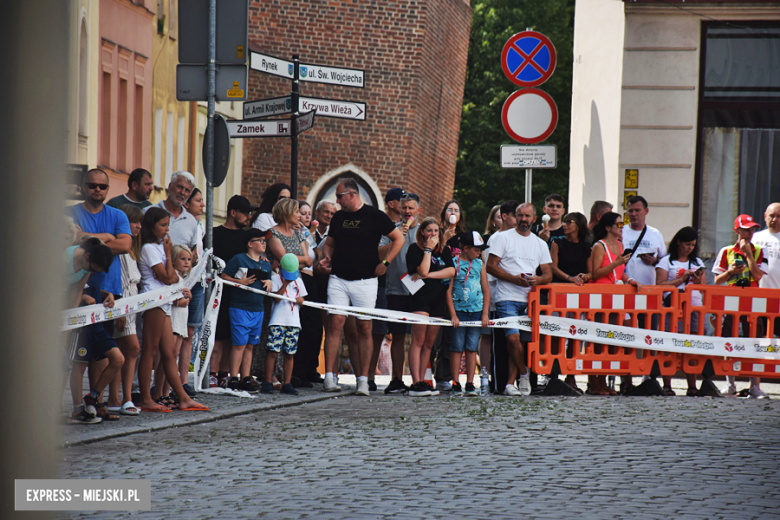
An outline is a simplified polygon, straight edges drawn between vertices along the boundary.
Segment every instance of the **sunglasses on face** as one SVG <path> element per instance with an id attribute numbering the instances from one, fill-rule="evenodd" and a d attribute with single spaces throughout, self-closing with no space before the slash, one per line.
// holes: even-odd
<path id="1" fill-rule="evenodd" d="M 418 202 L 420 201 L 420 197 L 416 194 L 412 193 L 405 193 L 401 196 L 401 200 L 414 200 Z"/>
<path id="2" fill-rule="evenodd" d="M 256 239 L 254 239 L 250 240 L 250 243 L 266 243 L 266 239 L 260 238 Z"/>
<path id="3" fill-rule="evenodd" d="M 338 200 L 342 197 L 352 193 L 354 192 L 348 191 L 347 192 L 339 193 L 336 194 L 336 199 Z"/>
<path id="4" fill-rule="evenodd" d="M 613 225 L 621 229 L 623 228 L 625 224 L 621 221 L 618 221 Z"/>
<path id="5" fill-rule="evenodd" d="M 105 191 L 109 188 L 109 184 L 86 182 L 88 183 L 84 183 L 87 187 L 88 189 L 93 190 L 98 189 L 98 188 L 103 191 Z"/>
<path id="6" fill-rule="evenodd" d="M 575 221 L 570 219 L 571 220 L 566 220 L 562 222 L 567 225 L 575 224 Z"/>

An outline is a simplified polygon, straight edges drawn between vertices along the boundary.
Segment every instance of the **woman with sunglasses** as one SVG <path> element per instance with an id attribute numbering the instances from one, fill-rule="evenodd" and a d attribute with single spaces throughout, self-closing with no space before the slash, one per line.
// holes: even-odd
<path id="1" fill-rule="evenodd" d="M 267 188 L 263 194 L 261 203 L 252 216 L 249 223 L 250 227 L 260 229 L 265 231 L 270 229 L 277 225 L 272 215 L 273 208 L 278 201 L 286 198 L 290 198 L 292 191 L 289 185 L 282 183 L 276 183 Z"/>
<path id="2" fill-rule="evenodd" d="M 622 237 L 623 225 L 622 216 L 612 211 L 602 216 L 599 222 L 594 229 L 594 244 L 591 259 L 591 266 L 590 270 L 593 284 L 631 284 L 639 290 L 641 285 L 625 273 L 625 266 L 631 257 L 630 253 L 623 254 Z M 606 383 L 606 375 L 589 376 L 589 380 L 587 393 L 594 395 L 617 395 L 616 391 L 609 388 Z M 610 318 L 610 322 L 617 324 L 618 316 L 613 314 Z"/>

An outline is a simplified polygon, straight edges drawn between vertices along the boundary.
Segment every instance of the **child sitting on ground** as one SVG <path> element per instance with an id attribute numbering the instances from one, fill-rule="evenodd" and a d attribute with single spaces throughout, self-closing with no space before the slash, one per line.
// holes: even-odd
<path id="1" fill-rule="evenodd" d="M 275 300 L 269 324 L 268 342 L 266 346 L 267 352 L 265 364 L 265 379 L 262 386 L 262 393 L 273 393 L 273 385 L 271 381 L 274 365 L 279 353 L 283 350 L 284 360 L 284 383 L 281 388 L 282 393 L 293 395 L 297 395 L 298 391 L 292 386 L 291 381 L 294 357 L 297 351 L 297 345 L 301 326 L 299 310 L 304 301 L 304 297 L 308 294 L 303 283 L 299 278 L 298 265 L 298 260 L 295 255 L 288 253 L 281 258 L 281 275 L 275 273 L 272 277 L 272 291 L 276 294 L 295 300 L 295 303 L 287 300 Z"/>
<path id="2" fill-rule="evenodd" d="M 488 333 L 490 292 L 487 279 L 487 273 L 481 258 L 482 252 L 488 247 L 478 232 L 473 231 L 459 235 L 461 250 L 459 255 L 455 260 L 455 276 L 447 291 L 447 303 L 453 327 L 451 336 L 450 355 L 451 372 L 453 377 L 452 395 L 476 396 L 478 394 L 472 380 L 475 376 L 476 358 L 479 347 L 480 335 Z M 466 353 L 466 372 L 467 380 L 464 394 L 458 379 L 464 349 Z M 459 327 L 460 321 L 481 321 L 483 328 L 475 327 Z"/>
<path id="3" fill-rule="evenodd" d="M 264 295 L 249 291 L 238 289 L 231 292 L 229 311 L 231 329 L 232 349 L 229 356 L 230 377 L 228 387 L 233 390 L 240 390 L 257 394 L 261 385 L 250 375 L 253 353 L 253 345 L 260 343 L 264 313 Z M 238 254 L 229 260 L 221 275 L 222 279 L 260 290 L 272 291 L 272 283 L 270 279 L 271 265 L 265 256 L 267 240 L 271 236 L 271 232 L 264 232 L 256 228 L 250 228 L 244 235 L 247 252 Z"/>

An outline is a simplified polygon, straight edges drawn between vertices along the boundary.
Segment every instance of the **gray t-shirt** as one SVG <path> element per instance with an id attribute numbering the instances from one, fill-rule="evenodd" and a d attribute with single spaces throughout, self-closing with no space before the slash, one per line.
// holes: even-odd
<path id="1" fill-rule="evenodd" d="M 411 294 L 400 279 L 407 271 L 406 260 L 406 254 L 411 244 L 416 243 L 416 233 L 418 228 L 417 219 L 415 219 L 415 226 L 407 231 L 405 238 L 405 242 L 400 252 L 390 264 L 387 269 L 386 274 L 386 294 L 402 296 Z M 400 230 L 404 222 L 396 223 L 396 228 Z"/>

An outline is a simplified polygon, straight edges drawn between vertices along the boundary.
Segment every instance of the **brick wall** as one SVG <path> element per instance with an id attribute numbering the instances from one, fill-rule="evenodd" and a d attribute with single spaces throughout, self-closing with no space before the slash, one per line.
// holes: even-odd
<path id="1" fill-rule="evenodd" d="M 367 103 L 367 118 L 365 122 L 319 117 L 314 128 L 299 137 L 299 198 L 306 198 L 319 177 L 335 168 L 351 163 L 371 176 L 383 193 L 390 187 L 397 186 L 420 194 L 424 200 L 424 213 L 435 214 L 452 194 L 472 8 L 462 0 L 407 0 L 373 1 L 359 0 L 294 2 L 289 0 L 278 0 L 273 2 L 255 1 L 250 3 L 249 35 L 250 49 L 289 60 L 295 52 L 303 62 L 365 70 L 365 89 L 301 82 L 300 91 L 303 96 L 359 101 Z M 290 139 L 272 138 L 245 140 L 242 193 L 258 204 L 262 193 L 271 183 L 290 180 Z M 253 100 L 288 95 L 291 85 L 288 80 L 250 70 L 248 99 Z"/>

